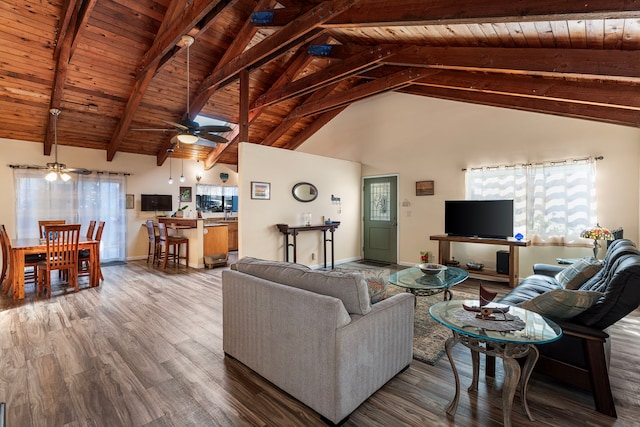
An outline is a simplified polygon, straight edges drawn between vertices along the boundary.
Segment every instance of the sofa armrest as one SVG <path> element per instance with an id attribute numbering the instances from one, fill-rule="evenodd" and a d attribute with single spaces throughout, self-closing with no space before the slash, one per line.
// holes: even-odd
<path id="1" fill-rule="evenodd" d="M 414 308 L 415 296 L 409 293 L 400 293 L 392 296 L 373 305 L 371 312 L 362 316 L 352 316 L 352 322 L 340 328 L 336 337 L 337 343 L 338 371 L 336 376 L 339 383 L 337 388 L 341 395 L 335 400 L 338 407 L 337 419 L 340 419 L 352 412 L 358 405 L 411 363 L 413 355 Z"/>
<path id="2" fill-rule="evenodd" d="M 533 269 L 534 274 L 539 274 L 548 276 L 553 277 L 565 268 L 567 267 L 565 266 L 549 264 L 539 263 L 538 264 L 534 264 Z"/>
<path id="3" fill-rule="evenodd" d="M 607 333 L 601 330 L 592 328 L 585 326 L 565 321 L 555 320 L 556 323 L 562 328 L 563 334 L 591 340 L 595 340 L 604 342 L 609 336 Z"/>

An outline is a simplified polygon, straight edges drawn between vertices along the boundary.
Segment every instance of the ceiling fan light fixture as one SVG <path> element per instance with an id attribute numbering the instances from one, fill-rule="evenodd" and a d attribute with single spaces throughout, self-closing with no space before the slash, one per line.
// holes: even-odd
<path id="1" fill-rule="evenodd" d="M 57 175 L 58 175 L 56 171 L 51 171 L 45 175 L 45 180 L 52 182 L 57 180 Z"/>
<path id="2" fill-rule="evenodd" d="M 70 181 L 71 177 L 68 173 L 64 172 L 62 172 L 60 173 L 60 177 L 64 183 L 65 182 Z"/>
<path id="3" fill-rule="evenodd" d="M 177 134 L 177 138 L 181 143 L 186 144 L 194 144 L 198 141 L 199 137 L 196 135 L 191 134 L 187 133 L 183 133 L 178 135 Z"/>

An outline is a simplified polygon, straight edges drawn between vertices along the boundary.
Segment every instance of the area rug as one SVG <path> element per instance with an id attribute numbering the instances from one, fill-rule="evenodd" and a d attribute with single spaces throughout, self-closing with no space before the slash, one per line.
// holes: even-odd
<path id="1" fill-rule="evenodd" d="M 413 358 L 434 366 L 445 353 L 444 346 L 447 339 L 453 335 L 450 329 L 437 323 L 429 314 L 429 309 L 433 304 L 443 301 L 443 293 L 438 294 L 426 297 L 422 296 L 416 298 L 417 303 L 415 308 L 414 321 L 414 339 Z M 337 266 L 336 270 L 341 271 L 373 270 L 377 267 L 357 263 L 348 263 Z M 477 295 L 472 295 L 468 293 L 456 290 L 455 286 L 451 288 L 453 299 L 477 299 Z M 388 289 L 388 295 L 393 295 L 407 291 L 400 287 L 389 284 Z M 390 272 L 389 268 L 378 267 L 376 268 L 382 270 L 387 279 Z"/>

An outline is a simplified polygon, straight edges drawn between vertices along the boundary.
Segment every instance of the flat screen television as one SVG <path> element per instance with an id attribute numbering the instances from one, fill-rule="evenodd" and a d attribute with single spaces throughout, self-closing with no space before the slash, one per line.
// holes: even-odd
<path id="1" fill-rule="evenodd" d="M 502 239 L 513 236 L 514 222 L 514 205 L 513 200 L 459 200 L 455 201 L 445 201 L 445 233 L 451 236 L 455 236 L 489 238 L 498 238 Z"/>
<path id="2" fill-rule="evenodd" d="M 143 194 L 141 194 L 141 211 L 172 211 L 172 195 Z"/>

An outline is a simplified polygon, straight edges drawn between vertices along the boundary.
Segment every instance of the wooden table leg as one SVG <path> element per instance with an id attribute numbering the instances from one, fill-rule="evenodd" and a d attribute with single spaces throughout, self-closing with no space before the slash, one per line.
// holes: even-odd
<path id="1" fill-rule="evenodd" d="M 20 299 L 24 299 L 25 295 L 24 288 L 24 269 L 25 267 L 24 262 L 25 252 L 19 249 L 12 249 L 12 273 L 13 299 L 16 300 Z"/>
<path id="2" fill-rule="evenodd" d="M 468 389 L 469 392 L 477 392 L 478 388 L 479 374 L 479 352 L 471 349 L 472 365 L 472 382 Z"/>

